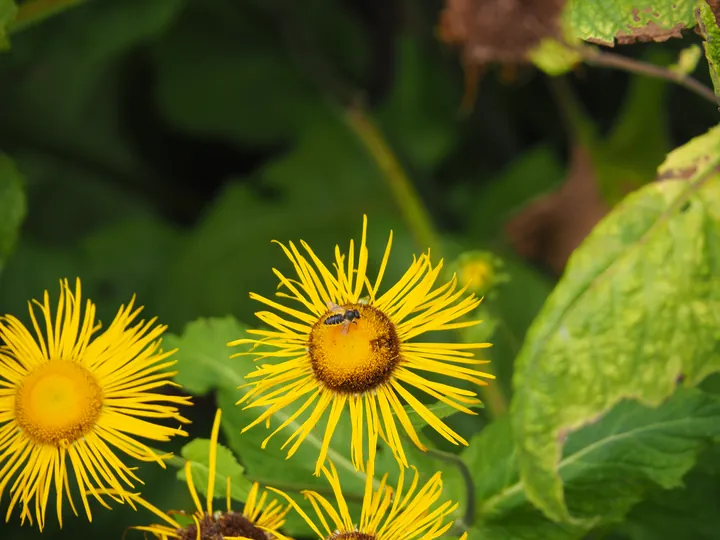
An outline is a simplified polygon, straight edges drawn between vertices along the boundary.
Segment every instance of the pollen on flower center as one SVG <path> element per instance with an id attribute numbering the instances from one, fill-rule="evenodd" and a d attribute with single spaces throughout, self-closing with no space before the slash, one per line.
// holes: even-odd
<path id="1" fill-rule="evenodd" d="M 383 312 L 371 306 L 363 304 L 346 304 L 343 308 L 347 310 L 354 309 L 359 310 L 360 318 L 347 325 L 343 324 L 329 325 L 325 323 L 330 313 L 323 315 L 313 327 L 309 338 L 308 351 L 315 377 L 331 390 L 352 394 L 360 394 L 375 388 L 388 380 L 400 359 L 400 344 L 394 324 Z"/>
<path id="2" fill-rule="evenodd" d="M 23 382 L 16 395 L 15 402 L 15 418 L 20 428 L 29 438 L 38 443 L 64 447 L 69 445 L 91 431 L 100 414 L 102 406 L 102 391 L 92 373 L 76 362 L 64 360 L 53 360 L 35 369 Z"/>

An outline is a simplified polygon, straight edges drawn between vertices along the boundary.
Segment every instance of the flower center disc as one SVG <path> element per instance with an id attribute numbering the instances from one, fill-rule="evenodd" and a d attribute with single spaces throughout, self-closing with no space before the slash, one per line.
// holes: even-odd
<path id="1" fill-rule="evenodd" d="M 65 447 L 80 438 L 91 430 L 99 417 L 102 405 L 102 391 L 94 377 L 87 369 L 75 362 L 63 360 L 53 360 L 39 367 L 24 380 L 15 398 L 15 419 L 22 430 L 33 440 L 39 443 Z"/>
<path id="2" fill-rule="evenodd" d="M 200 522 L 200 538 L 203 540 L 215 540 L 227 537 L 239 537 L 248 538 L 254 540 L 268 540 L 275 537 L 268 534 L 261 529 L 257 527 L 248 519 L 243 514 L 235 512 L 228 512 L 216 517 L 205 515 Z M 197 527 L 194 523 L 184 529 L 180 529 L 177 533 L 180 540 L 196 540 L 197 536 Z"/>
<path id="3" fill-rule="evenodd" d="M 348 304 L 342 307 L 346 310 L 357 310 L 361 317 L 350 323 L 346 322 L 330 325 L 325 323 L 334 312 L 325 313 L 313 327 L 309 337 L 308 351 L 315 376 L 331 390 L 353 394 L 360 394 L 373 389 L 388 380 L 400 359 L 399 340 L 393 323 L 386 315 L 377 309 L 363 304 Z"/>
<path id="4" fill-rule="evenodd" d="M 345 532 L 341 533 L 336 533 L 327 538 L 326 540 L 375 540 L 375 536 L 364 533 L 358 532 Z"/>

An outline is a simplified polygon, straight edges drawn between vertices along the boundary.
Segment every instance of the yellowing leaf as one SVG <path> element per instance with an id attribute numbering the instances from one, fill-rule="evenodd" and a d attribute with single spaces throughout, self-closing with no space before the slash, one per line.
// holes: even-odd
<path id="1" fill-rule="evenodd" d="M 621 202 L 592 232 L 570 258 L 565 274 L 528 332 L 523 348 L 518 356 L 513 384 L 515 392 L 511 410 L 517 445 L 520 475 L 529 499 L 555 521 L 571 521 L 557 467 L 564 440 L 569 432 L 596 420 L 624 398 L 634 397 L 644 404 L 657 406 L 673 392 L 681 374 L 689 386 L 720 369 L 720 352 L 716 346 L 720 337 L 720 258 L 716 255 L 720 239 L 720 174 L 714 171 L 720 163 L 720 126 L 670 154 L 659 170 L 665 180 L 650 184 Z"/>
<path id="2" fill-rule="evenodd" d="M 696 12 L 696 16 L 699 27 L 702 34 L 705 39 L 704 47 L 716 96 L 720 97 L 720 3 L 716 3 L 717 13 L 714 13 L 708 1 L 704 0 L 699 0 Z"/>

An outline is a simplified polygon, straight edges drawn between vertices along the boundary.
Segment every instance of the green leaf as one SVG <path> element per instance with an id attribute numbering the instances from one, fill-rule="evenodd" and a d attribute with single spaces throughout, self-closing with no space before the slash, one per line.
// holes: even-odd
<path id="1" fill-rule="evenodd" d="M 247 327 L 228 315 L 224 318 L 201 318 L 188 323 L 185 327 L 181 336 L 169 334 L 164 338 L 164 349 L 179 348 L 173 357 L 177 362 L 178 375 L 174 379 L 188 392 L 194 395 L 203 395 L 216 388 L 226 388 L 233 390 L 243 383 L 232 367 L 234 361 L 229 358 L 235 351 L 227 346 L 228 342 L 243 337 Z"/>
<path id="2" fill-rule="evenodd" d="M 387 98 L 377 112 L 379 123 L 397 151 L 414 166 L 423 171 L 432 171 L 448 154 L 456 143 L 457 134 L 458 98 L 462 90 L 457 87 L 455 78 L 449 72 L 447 64 L 438 52 L 435 42 L 427 43 L 414 36 L 404 34 L 398 41 L 398 70 L 395 76 L 396 81 Z"/>
<path id="3" fill-rule="evenodd" d="M 682 478 L 693 465 L 698 454 L 706 448 L 711 438 L 720 435 L 720 398 L 694 389 L 680 389 L 671 398 L 657 408 L 644 407 L 635 401 L 625 400 L 597 422 L 570 434 L 558 465 L 558 471 L 569 494 L 568 502 L 573 513 L 593 520 L 556 523 L 547 518 L 526 499 L 519 476 L 516 459 L 517 452 L 508 416 L 496 421 L 470 441 L 470 445 L 461 456 L 477 480 L 475 493 L 477 500 L 475 531 L 485 540 L 509 539 L 524 540 L 573 540 L 583 538 L 593 527 L 618 522 L 639 501 L 659 488 L 670 488 L 682 485 Z M 447 486 L 448 495 L 455 499 L 462 496 L 463 486 L 454 478 Z"/>
<path id="4" fill-rule="evenodd" d="M 717 540 L 720 536 L 720 516 L 717 511 L 717 494 L 720 487 L 720 478 L 711 475 L 703 468 L 697 467 L 684 478 L 682 487 L 666 491 L 656 490 L 644 501 L 632 509 L 626 521 L 619 529 L 627 534 L 633 540 L 674 540 L 680 538 L 691 538 L 695 540 Z M 712 456 L 717 460 L 717 454 Z"/>
<path id="5" fill-rule="evenodd" d="M 278 189 L 282 196 L 277 200 L 262 198 L 247 185 L 230 183 L 208 210 L 206 217 L 189 237 L 185 248 L 167 275 L 161 294 L 161 316 L 171 324 L 179 324 L 196 317 L 232 314 L 242 320 L 251 320 L 259 303 L 248 301 L 247 293 L 251 291 L 271 298 L 278 282 L 271 269 L 276 268 L 290 276 L 294 270 L 280 248 L 271 242 L 274 238 L 280 242 L 306 240 L 325 263 L 330 265 L 334 245 L 339 244 L 345 251 L 351 237 L 359 241 L 363 212 L 368 214 L 368 247 L 371 259 L 370 272 L 376 271 L 391 228 L 394 232 L 393 252 L 385 279 L 389 282 L 407 268 L 415 249 L 380 172 L 343 120 L 335 111 L 324 110 L 304 132 L 292 152 L 265 167 L 259 174 L 262 184 Z M 193 283 L 194 295 L 178 295 L 189 283 Z"/>
<path id="6" fill-rule="evenodd" d="M 605 138 L 587 141 L 590 150 L 598 184 L 605 200 L 610 206 L 614 206 L 628 193 L 649 183 L 655 178 L 657 169 L 671 148 L 669 137 L 669 123 L 665 104 L 668 91 L 668 81 L 642 76 L 633 76 L 627 94 L 610 134 Z M 651 50 L 643 59 L 649 63 L 662 65 L 670 62 L 670 55 L 662 50 Z"/>
<path id="7" fill-rule="evenodd" d="M 670 70 L 681 76 L 687 76 L 694 72 L 702 55 L 702 50 L 699 45 L 693 44 L 680 51 L 677 61 L 669 67 Z"/>
<path id="8" fill-rule="evenodd" d="M 13 21 L 17 13 L 17 7 L 14 0 L 0 0 L 0 51 L 7 50 L 10 46 L 7 33 L 7 28 Z"/>
<path id="9" fill-rule="evenodd" d="M 219 134 L 248 143 L 267 143 L 295 135 L 320 104 L 319 96 L 282 48 L 282 35 L 278 35 L 271 21 L 249 3 L 191 3 L 155 51 L 158 64 L 157 101 L 164 116 L 173 124 L 187 131 Z"/>
<path id="10" fill-rule="evenodd" d="M 10 157 L 0 152 L 0 271 L 2 270 L 5 260 L 14 248 L 26 213 L 26 201 L 23 178 Z"/>
<path id="11" fill-rule="evenodd" d="M 617 41 L 621 44 L 632 43 L 636 41 L 663 41 L 672 37 L 682 37 L 681 30 L 695 26 L 694 14 L 695 0 L 569 0 L 569 9 L 568 21 L 576 36 L 584 40 L 611 46 Z"/>
<path id="12" fill-rule="evenodd" d="M 710 73 L 716 96 L 720 97 L 720 12 L 714 13 L 707 0 L 699 0 L 696 12 L 696 16 L 700 31 L 705 40 L 703 44 L 709 65 Z"/>
<path id="13" fill-rule="evenodd" d="M 231 498 L 236 501 L 246 501 L 252 484 L 244 475 L 244 469 L 237 461 L 231 450 L 218 443 L 217 449 L 214 497 L 225 499 L 227 487 L 227 479 L 230 478 Z M 195 488 L 206 498 L 208 493 L 210 440 L 197 438 L 191 441 L 182 448 L 181 454 L 187 460 L 192 462 L 192 477 Z M 180 469 L 177 473 L 178 479 L 186 481 L 185 469 Z"/>
<path id="14" fill-rule="evenodd" d="M 582 62 L 582 56 L 576 48 L 569 47 L 567 44 L 555 39 L 544 38 L 537 47 L 530 52 L 529 58 L 535 65 L 549 75 L 554 76 L 558 76 L 569 72 Z"/>
<path id="15" fill-rule="evenodd" d="M 666 180 L 654 183 L 629 196 L 597 226 L 570 258 L 564 275 L 533 324 L 517 360 L 513 384 L 515 392 L 511 409 L 517 442 L 521 476 L 530 499 L 554 520 L 570 520 L 557 467 L 562 441 L 567 433 L 607 412 L 617 401 L 632 395 L 647 404 L 657 405 L 673 392 L 678 375 L 684 374 L 687 385 L 693 385 L 720 368 L 718 317 L 720 313 L 720 262 L 715 247 L 720 241 L 720 174 L 708 174 L 720 161 L 720 126 L 671 153 L 658 171 Z M 677 175 L 687 175 L 687 182 Z"/>

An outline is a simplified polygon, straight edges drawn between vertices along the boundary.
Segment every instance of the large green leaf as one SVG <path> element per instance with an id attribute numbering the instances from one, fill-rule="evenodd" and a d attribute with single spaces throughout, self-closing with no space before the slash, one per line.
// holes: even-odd
<path id="1" fill-rule="evenodd" d="M 703 37 L 705 38 L 704 47 L 716 96 L 720 99 L 720 4 L 716 3 L 717 14 L 713 12 L 708 1 L 704 0 L 699 0 L 696 15 L 698 24 Z"/>
<path id="2" fill-rule="evenodd" d="M 157 102 L 164 116 L 173 124 L 184 130 L 224 135 L 234 139 L 256 143 L 270 141 L 294 135 L 319 104 L 318 96 L 301 71 L 290 62 L 272 22 L 249 3 L 235 5 L 230 2 L 191 3 L 158 47 L 156 55 L 158 66 Z"/>
<path id="3" fill-rule="evenodd" d="M 397 276 L 410 262 L 414 249 L 379 170 L 337 112 L 324 111 L 303 134 L 296 148 L 286 156 L 265 167 L 261 173 L 263 184 L 279 189 L 282 194 L 276 201 L 260 197 L 245 184 L 229 184 L 190 237 L 178 260 L 169 271 L 161 294 L 163 318 L 172 323 L 181 323 L 198 316 L 221 316 L 229 313 L 249 322 L 259 304 L 248 299 L 248 291 L 272 296 L 278 281 L 271 268 L 277 268 L 292 277 L 293 270 L 280 248 L 270 241 L 307 241 L 326 264 L 331 264 L 332 247 L 338 243 L 345 251 L 350 239 L 359 240 L 363 212 L 368 215 L 368 244 L 372 268 L 377 268 L 391 227 L 396 235 L 386 282 Z M 179 297 L 177 293 L 192 282 L 194 295 Z"/>
<path id="4" fill-rule="evenodd" d="M 181 336 L 170 334 L 165 337 L 164 346 L 167 350 L 177 348 L 178 352 L 172 357 L 178 362 L 176 366 L 178 373 L 175 379 L 188 392 L 194 395 L 203 395 L 216 388 L 226 388 L 233 390 L 240 384 L 238 376 L 233 369 L 229 358 L 233 351 L 226 344 L 242 336 L 247 327 L 232 317 L 221 318 L 197 319 L 185 325 Z"/>
<path id="5" fill-rule="evenodd" d="M 526 499 L 516 463 L 517 450 L 514 444 L 509 418 L 503 418 L 475 437 L 462 456 L 476 481 L 475 492 L 477 504 L 475 535 L 485 540 L 571 540 L 583 538 L 594 527 L 620 521 L 638 501 L 662 488 L 667 489 L 682 485 L 682 479 L 711 439 L 720 435 L 720 398 L 694 389 L 679 389 L 674 396 L 657 408 L 646 407 L 629 400 L 623 401 L 599 421 L 569 435 L 568 440 L 558 464 L 558 471 L 569 493 L 568 502 L 573 513 L 590 519 L 580 522 L 554 522 L 546 517 Z M 462 498 L 463 488 L 456 476 L 447 486 L 449 498 Z"/>
<path id="6" fill-rule="evenodd" d="M 717 511 L 718 502 L 717 495 L 720 488 L 720 479 L 718 468 L 720 453 L 717 444 L 702 456 L 698 464 L 683 480 L 683 486 L 670 490 L 653 490 L 644 501 L 634 507 L 623 524 L 619 526 L 620 530 L 626 533 L 631 540 L 674 540 L 678 538 L 691 538 L 695 540 L 716 540 L 720 538 L 720 515 Z"/>
<path id="7" fill-rule="evenodd" d="M 681 37 L 681 30 L 695 26 L 694 11 L 696 0 L 570 0 L 568 21 L 575 34 L 582 39 L 612 46 L 616 40 L 620 43 L 632 43 L 636 41 L 663 41 L 671 37 Z"/>
<path id="8" fill-rule="evenodd" d="M 634 396 L 644 403 L 657 405 L 673 391 L 677 377 L 683 373 L 687 385 L 692 385 L 720 368 L 718 349 L 720 306 L 720 261 L 716 247 L 720 241 L 720 174 L 710 174 L 720 162 L 720 126 L 669 154 L 659 171 L 662 181 L 646 187 L 627 198 L 597 226 L 569 260 L 566 272 L 530 329 L 516 363 L 512 412 L 522 479 L 530 499 L 554 520 L 570 520 L 557 467 L 562 443 L 567 433 L 601 416 L 623 397 Z"/>
<path id="9" fill-rule="evenodd" d="M 0 152 L 0 272 L 6 259 L 14 247 L 19 233 L 20 227 L 25 217 L 26 209 L 26 202 L 23 178 L 10 157 Z"/>

